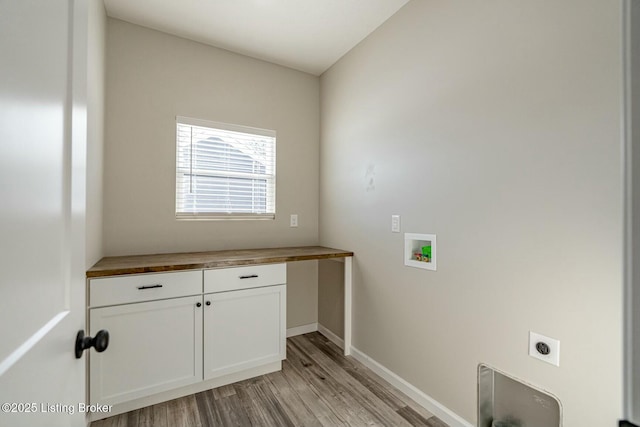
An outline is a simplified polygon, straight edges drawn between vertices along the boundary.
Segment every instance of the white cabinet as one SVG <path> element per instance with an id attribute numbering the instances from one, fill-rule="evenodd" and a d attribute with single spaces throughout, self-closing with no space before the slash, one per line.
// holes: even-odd
<path id="1" fill-rule="evenodd" d="M 111 415 L 253 376 L 278 370 L 286 354 L 286 264 L 274 264 L 219 269 L 117 276 L 89 280 L 89 315 L 90 333 L 93 337 L 102 328 L 110 333 L 110 346 L 102 353 L 90 352 L 90 400 L 92 404 L 117 405 Z"/>
<path id="2" fill-rule="evenodd" d="M 90 360 L 90 393 L 91 403 L 116 404 L 202 381 L 202 295 L 195 296 L 90 309 L 90 327 L 92 337 L 101 329 L 109 330 L 110 340 L 107 350 L 101 353 L 92 352 Z"/>
<path id="3" fill-rule="evenodd" d="M 286 357 L 286 285 L 280 285 L 225 292 L 204 295 L 204 378 L 208 379 L 245 370 L 268 363 L 280 361 Z"/>

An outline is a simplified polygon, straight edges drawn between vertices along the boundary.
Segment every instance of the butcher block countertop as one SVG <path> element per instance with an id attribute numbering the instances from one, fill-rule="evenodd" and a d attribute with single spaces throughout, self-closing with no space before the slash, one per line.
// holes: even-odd
<path id="1" fill-rule="evenodd" d="M 107 257 L 103 258 L 87 271 L 87 278 L 132 274 L 185 270 L 229 267 L 247 265 L 279 263 L 297 261 L 352 257 L 354 252 L 318 246 L 276 248 L 260 249 L 232 250 L 201 252 L 160 254 Z"/>

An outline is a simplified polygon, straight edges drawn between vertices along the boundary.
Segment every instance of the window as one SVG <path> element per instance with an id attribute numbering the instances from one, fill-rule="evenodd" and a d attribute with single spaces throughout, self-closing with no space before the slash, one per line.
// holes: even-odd
<path id="1" fill-rule="evenodd" d="M 275 219 L 275 193 L 276 139 L 275 131 L 212 122 L 182 117 L 176 117 L 176 219 L 197 218 L 221 219 L 256 218 Z"/>

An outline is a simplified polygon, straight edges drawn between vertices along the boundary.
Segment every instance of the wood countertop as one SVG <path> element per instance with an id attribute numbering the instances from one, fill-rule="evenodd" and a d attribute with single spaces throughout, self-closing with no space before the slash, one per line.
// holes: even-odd
<path id="1" fill-rule="evenodd" d="M 248 265 L 277 263 L 310 260 L 351 257 L 353 252 L 318 246 L 273 248 L 262 249 L 230 250 L 203 252 L 178 253 L 108 257 L 103 258 L 87 271 L 87 278 L 132 274 L 198 269 L 217 268 Z"/>

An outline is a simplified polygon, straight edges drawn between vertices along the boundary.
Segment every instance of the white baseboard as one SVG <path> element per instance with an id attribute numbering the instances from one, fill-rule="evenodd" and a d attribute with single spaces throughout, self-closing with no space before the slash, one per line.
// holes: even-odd
<path id="1" fill-rule="evenodd" d="M 328 339 L 338 346 L 339 348 L 344 349 L 344 340 L 335 334 L 327 328 L 321 324 L 318 323 L 318 326 L 317 330 Z"/>
<path id="2" fill-rule="evenodd" d="M 352 346 L 352 357 L 359 361 L 385 380 L 419 404 L 451 427 L 475 427 L 461 417 L 402 378 L 361 351 Z"/>
<path id="3" fill-rule="evenodd" d="M 451 427 L 475 427 L 443 405 L 364 353 L 352 346 L 352 356 L 388 382 L 393 386 L 408 396 L 420 405 L 446 423 Z M 317 331 L 342 349 L 344 349 L 344 340 L 321 324 L 317 323 L 309 324 L 287 329 L 287 337 L 290 337 L 312 332 Z"/>
<path id="4" fill-rule="evenodd" d="M 318 323 L 311 323 L 309 324 L 303 325 L 287 329 L 287 338 L 308 333 L 318 331 Z"/>

